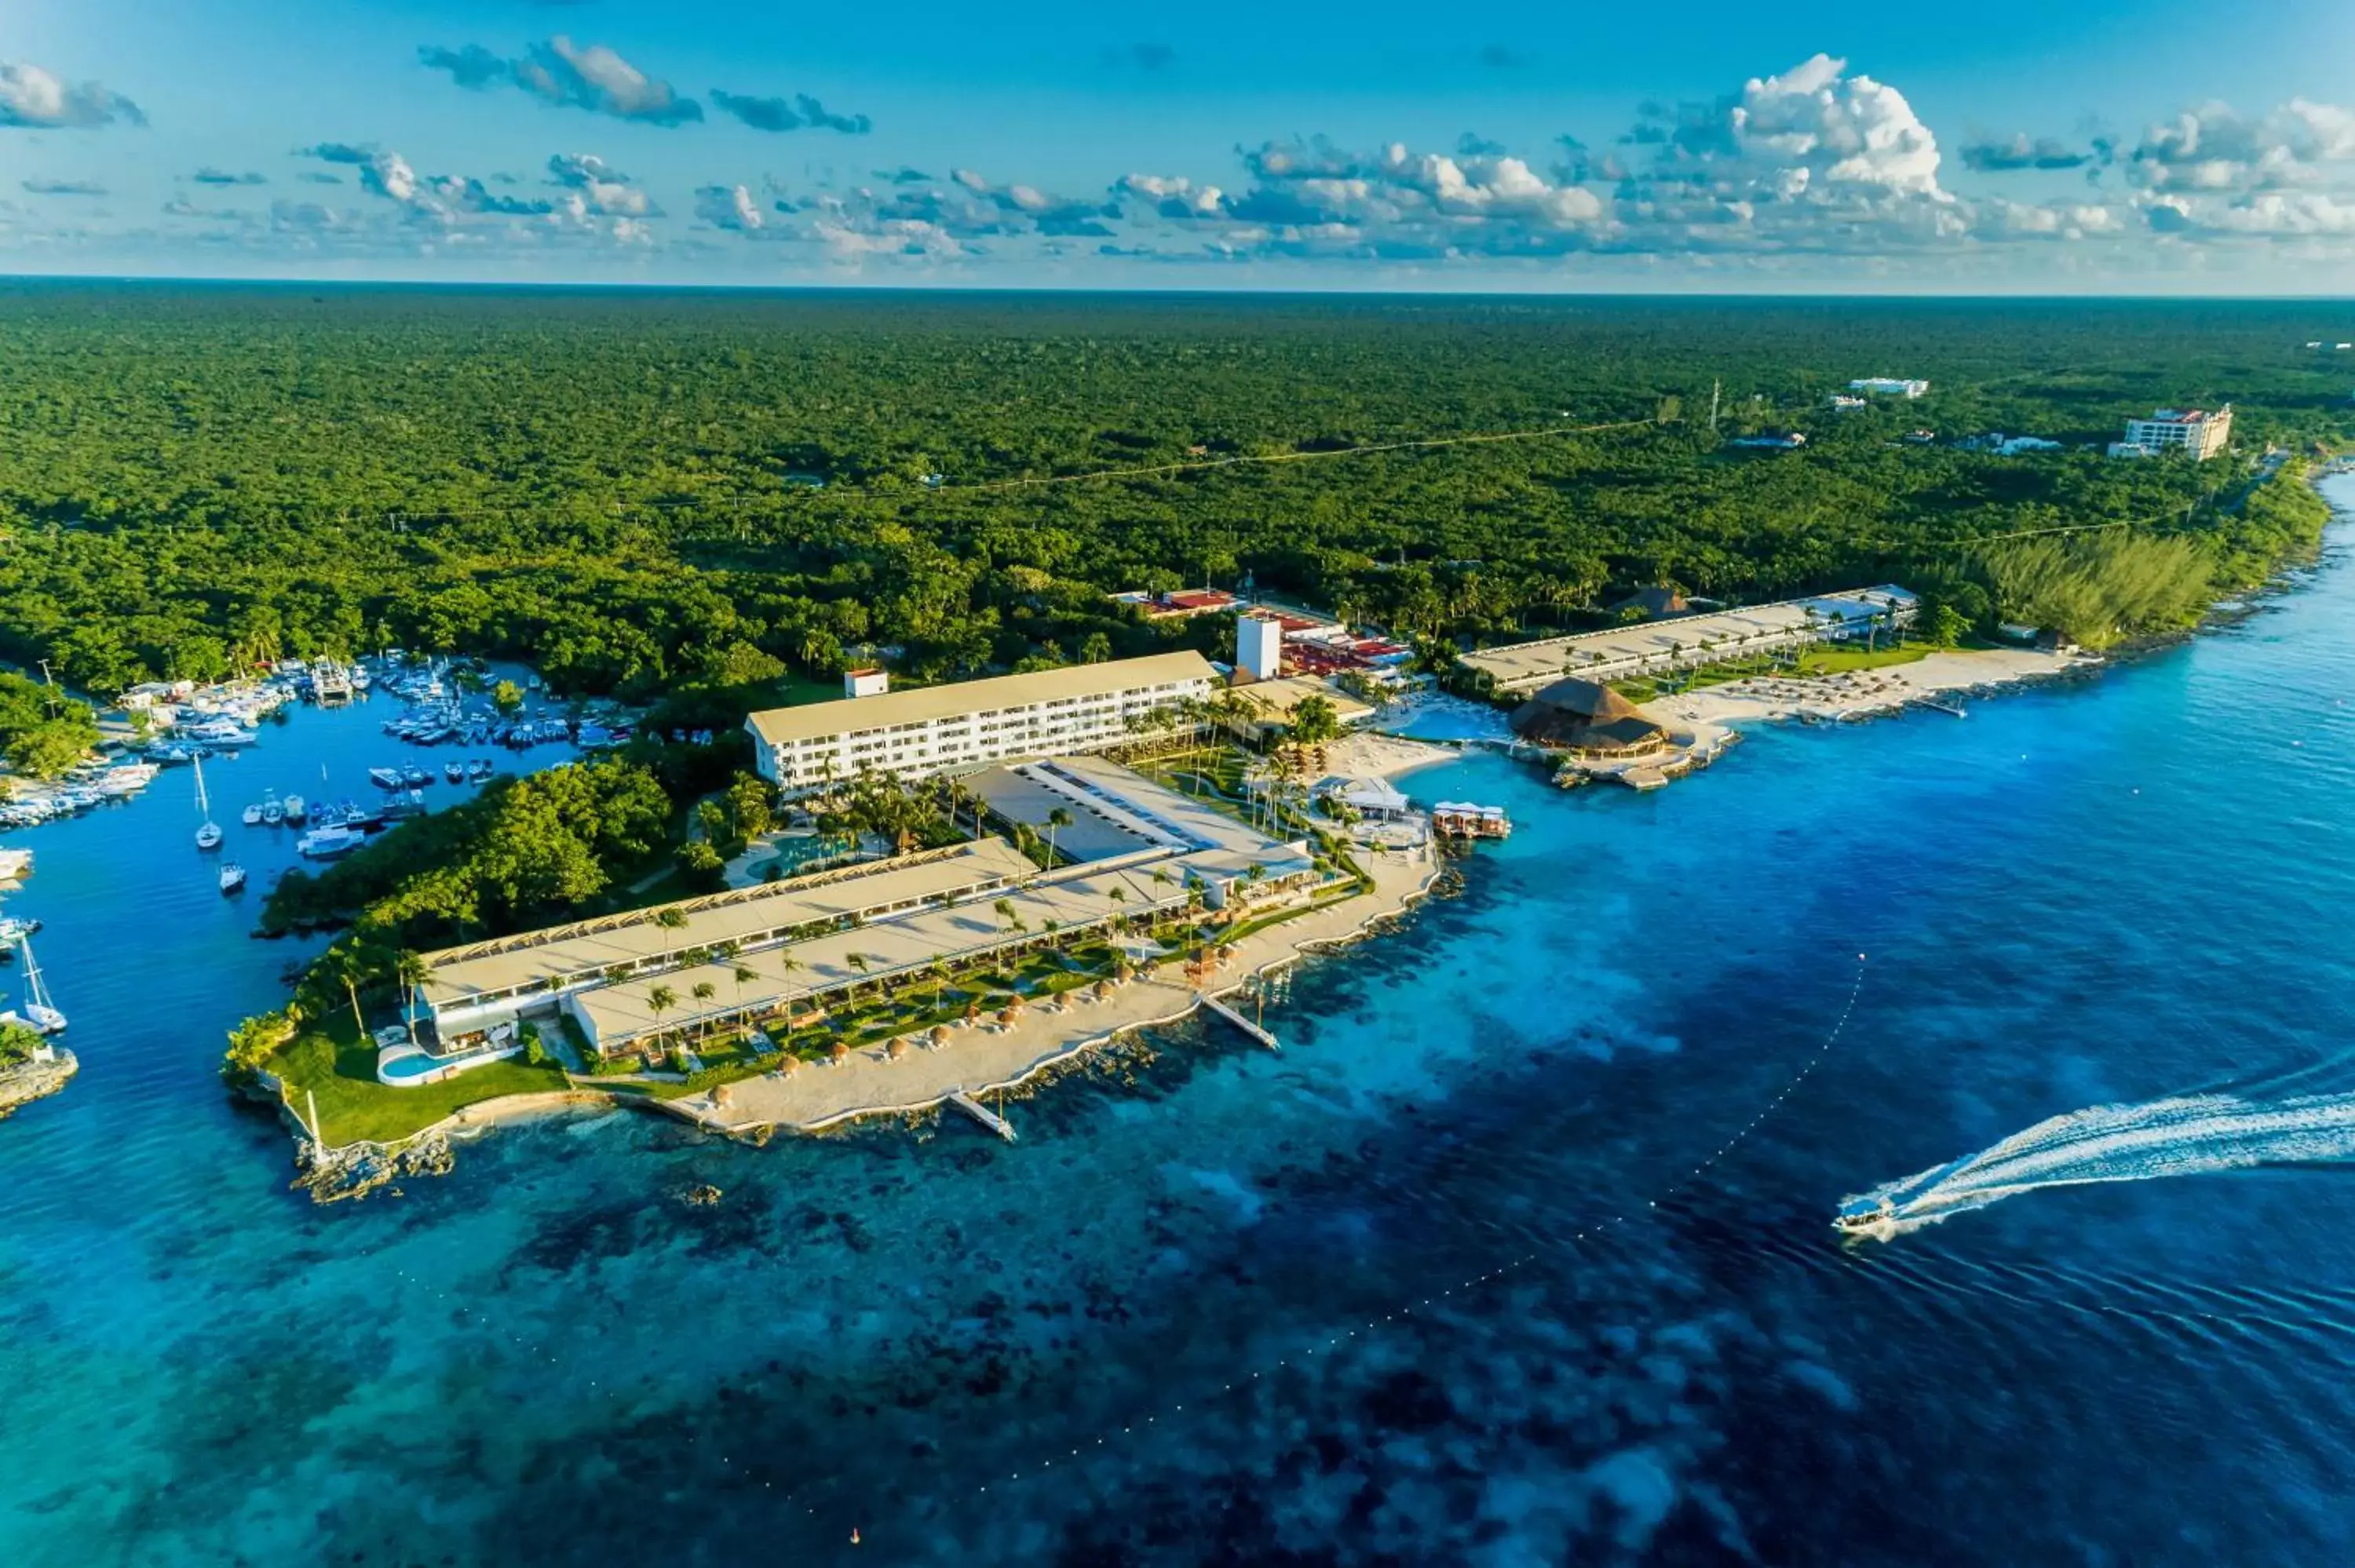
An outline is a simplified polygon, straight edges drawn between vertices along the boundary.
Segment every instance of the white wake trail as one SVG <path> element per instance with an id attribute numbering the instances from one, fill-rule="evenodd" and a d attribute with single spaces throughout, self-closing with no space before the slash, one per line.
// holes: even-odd
<path id="1" fill-rule="evenodd" d="M 2225 1095 L 2202 1095 L 2130 1105 L 2100 1105 L 2048 1119 L 1974 1154 L 1843 1200 L 1840 1228 L 1884 1239 L 2028 1192 L 2052 1186 L 2147 1180 L 2273 1164 L 2355 1160 L 2355 1095 L 2317 1096 L 2257 1103 Z"/>

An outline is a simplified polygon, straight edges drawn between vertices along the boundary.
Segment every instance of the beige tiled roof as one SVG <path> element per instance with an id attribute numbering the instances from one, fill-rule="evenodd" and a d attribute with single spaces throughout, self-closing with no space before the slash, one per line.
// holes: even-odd
<path id="1" fill-rule="evenodd" d="M 875 696 L 846 699 L 755 712 L 747 720 L 761 739 L 772 746 L 1027 706 L 1039 702 L 1107 695 L 1128 690 L 1213 678 L 1215 672 L 1199 652 L 1183 652 L 892 692 Z"/>

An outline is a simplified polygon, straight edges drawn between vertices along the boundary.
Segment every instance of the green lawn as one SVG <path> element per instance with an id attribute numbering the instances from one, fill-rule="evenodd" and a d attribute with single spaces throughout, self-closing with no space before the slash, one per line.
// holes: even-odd
<path id="1" fill-rule="evenodd" d="M 1799 656 L 1795 673 L 1806 676 L 1838 673 L 1904 664 L 1919 661 L 1936 650 L 1928 644 L 1909 642 L 1875 649 L 1818 647 Z"/>
<path id="2" fill-rule="evenodd" d="M 465 1107 L 508 1096 L 563 1090 L 569 1085 L 557 1065 L 532 1066 L 520 1056 L 485 1065 L 433 1084 L 397 1088 L 381 1084 L 375 1076 L 377 1047 L 357 1038 L 348 1020 L 325 1033 L 307 1032 L 272 1058 L 267 1065 L 288 1085 L 288 1098 L 299 1114 L 308 1115 L 304 1091 L 314 1097 L 321 1134 L 331 1147 L 362 1140 L 389 1142 L 413 1134 Z"/>

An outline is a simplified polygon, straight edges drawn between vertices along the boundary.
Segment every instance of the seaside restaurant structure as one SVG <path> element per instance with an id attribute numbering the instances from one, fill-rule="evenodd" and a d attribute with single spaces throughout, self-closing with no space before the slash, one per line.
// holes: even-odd
<path id="1" fill-rule="evenodd" d="M 1301 842 L 1273 839 L 1215 810 L 1097 758 L 1072 758 L 986 770 L 966 780 L 1001 819 L 1056 829 L 1058 854 L 1075 863 L 1044 871 L 1000 837 L 429 954 L 416 1007 L 441 1053 L 463 1048 L 482 1031 L 530 1013 L 569 1016 L 594 1052 L 606 1056 L 640 1046 L 652 1035 L 680 1035 L 777 1014 L 813 1016 L 856 987 L 936 980 L 951 969 L 1133 922 L 1145 923 L 1203 908 L 1273 906 L 1311 896 L 1329 879 Z"/>
<path id="2" fill-rule="evenodd" d="M 1490 674 L 1498 692 L 1511 694 L 1532 693 L 1569 674 L 1599 683 L 1774 652 L 1791 652 L 1825 641 L 1843 641 L 1902 630 L 1914 621 L 1918 609 L 1917 596 L 1901 587 L 1885 585 L 1485 649 L 1460 656 L 1464 666 Z"/>
<path id="3" fill-rule="evenodd" d="M 1135 722 L 1159 710 L 1210 695 L 1217 673 L 1200 654 L 1188 651 L 755 712 L 747 717 L 759 773 L 789 795 L 805 793 L 873 768 L 910 779 L 1016 758 L 1067 756 L 1103 748 L 1133 737 Z"/>

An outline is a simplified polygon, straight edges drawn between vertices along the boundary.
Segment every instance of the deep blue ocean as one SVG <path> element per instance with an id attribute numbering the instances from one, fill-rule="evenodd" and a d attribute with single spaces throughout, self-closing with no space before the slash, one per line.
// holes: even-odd
<path id="1" fill-rule="evenodd" d="M 185 770 L 131 805 L 26 835 L 39 866 L 19 896 L 84 1068 L 69 1091 L 0 1123 L 0 1563 L 565 1563 L 2264 1564 L 2355 1562 L 2355 1185 L 2330 1162 L 2030 1192 L 1890 1242 L 1844 1245 L 1828 1224 L 1839 1199 L 2083 1107 L 2207 1091 L 2256 1099 L 2355 1092 L 2355 551 L 2343 533 L 2316 568 L 2238 624 L 2084 681 L 1861 727 L 1763 729 L 1718 768 L 1655 795 L 1559 791 L 1494 757 L 1410 778 L 1412 792 L 1505 803 L 1519 831 L 1466 861 L 1462 886 L 1372 941 L 1305 968 L 1269 1013 L 1284 1054 L 1182 1028 L 1014 1106 L 1018 1146 L 957 1123 L 743 1150 L 626 1113 L 546 1120 L 464 1144 L 456 1173 L 393 1198 L 319 1209 L 291 1192 L 286 1133 L 221 1096 L 212 1073 L 229 1025 L 274 998 L 302 947 L 251 940 L 192 848 Z M 214 781 L 224 797 L 372 760 L 368 715 L 303 715 Z M 716 1209 L 679 1201 L 698 1181 L 725 1190 Z"/>

